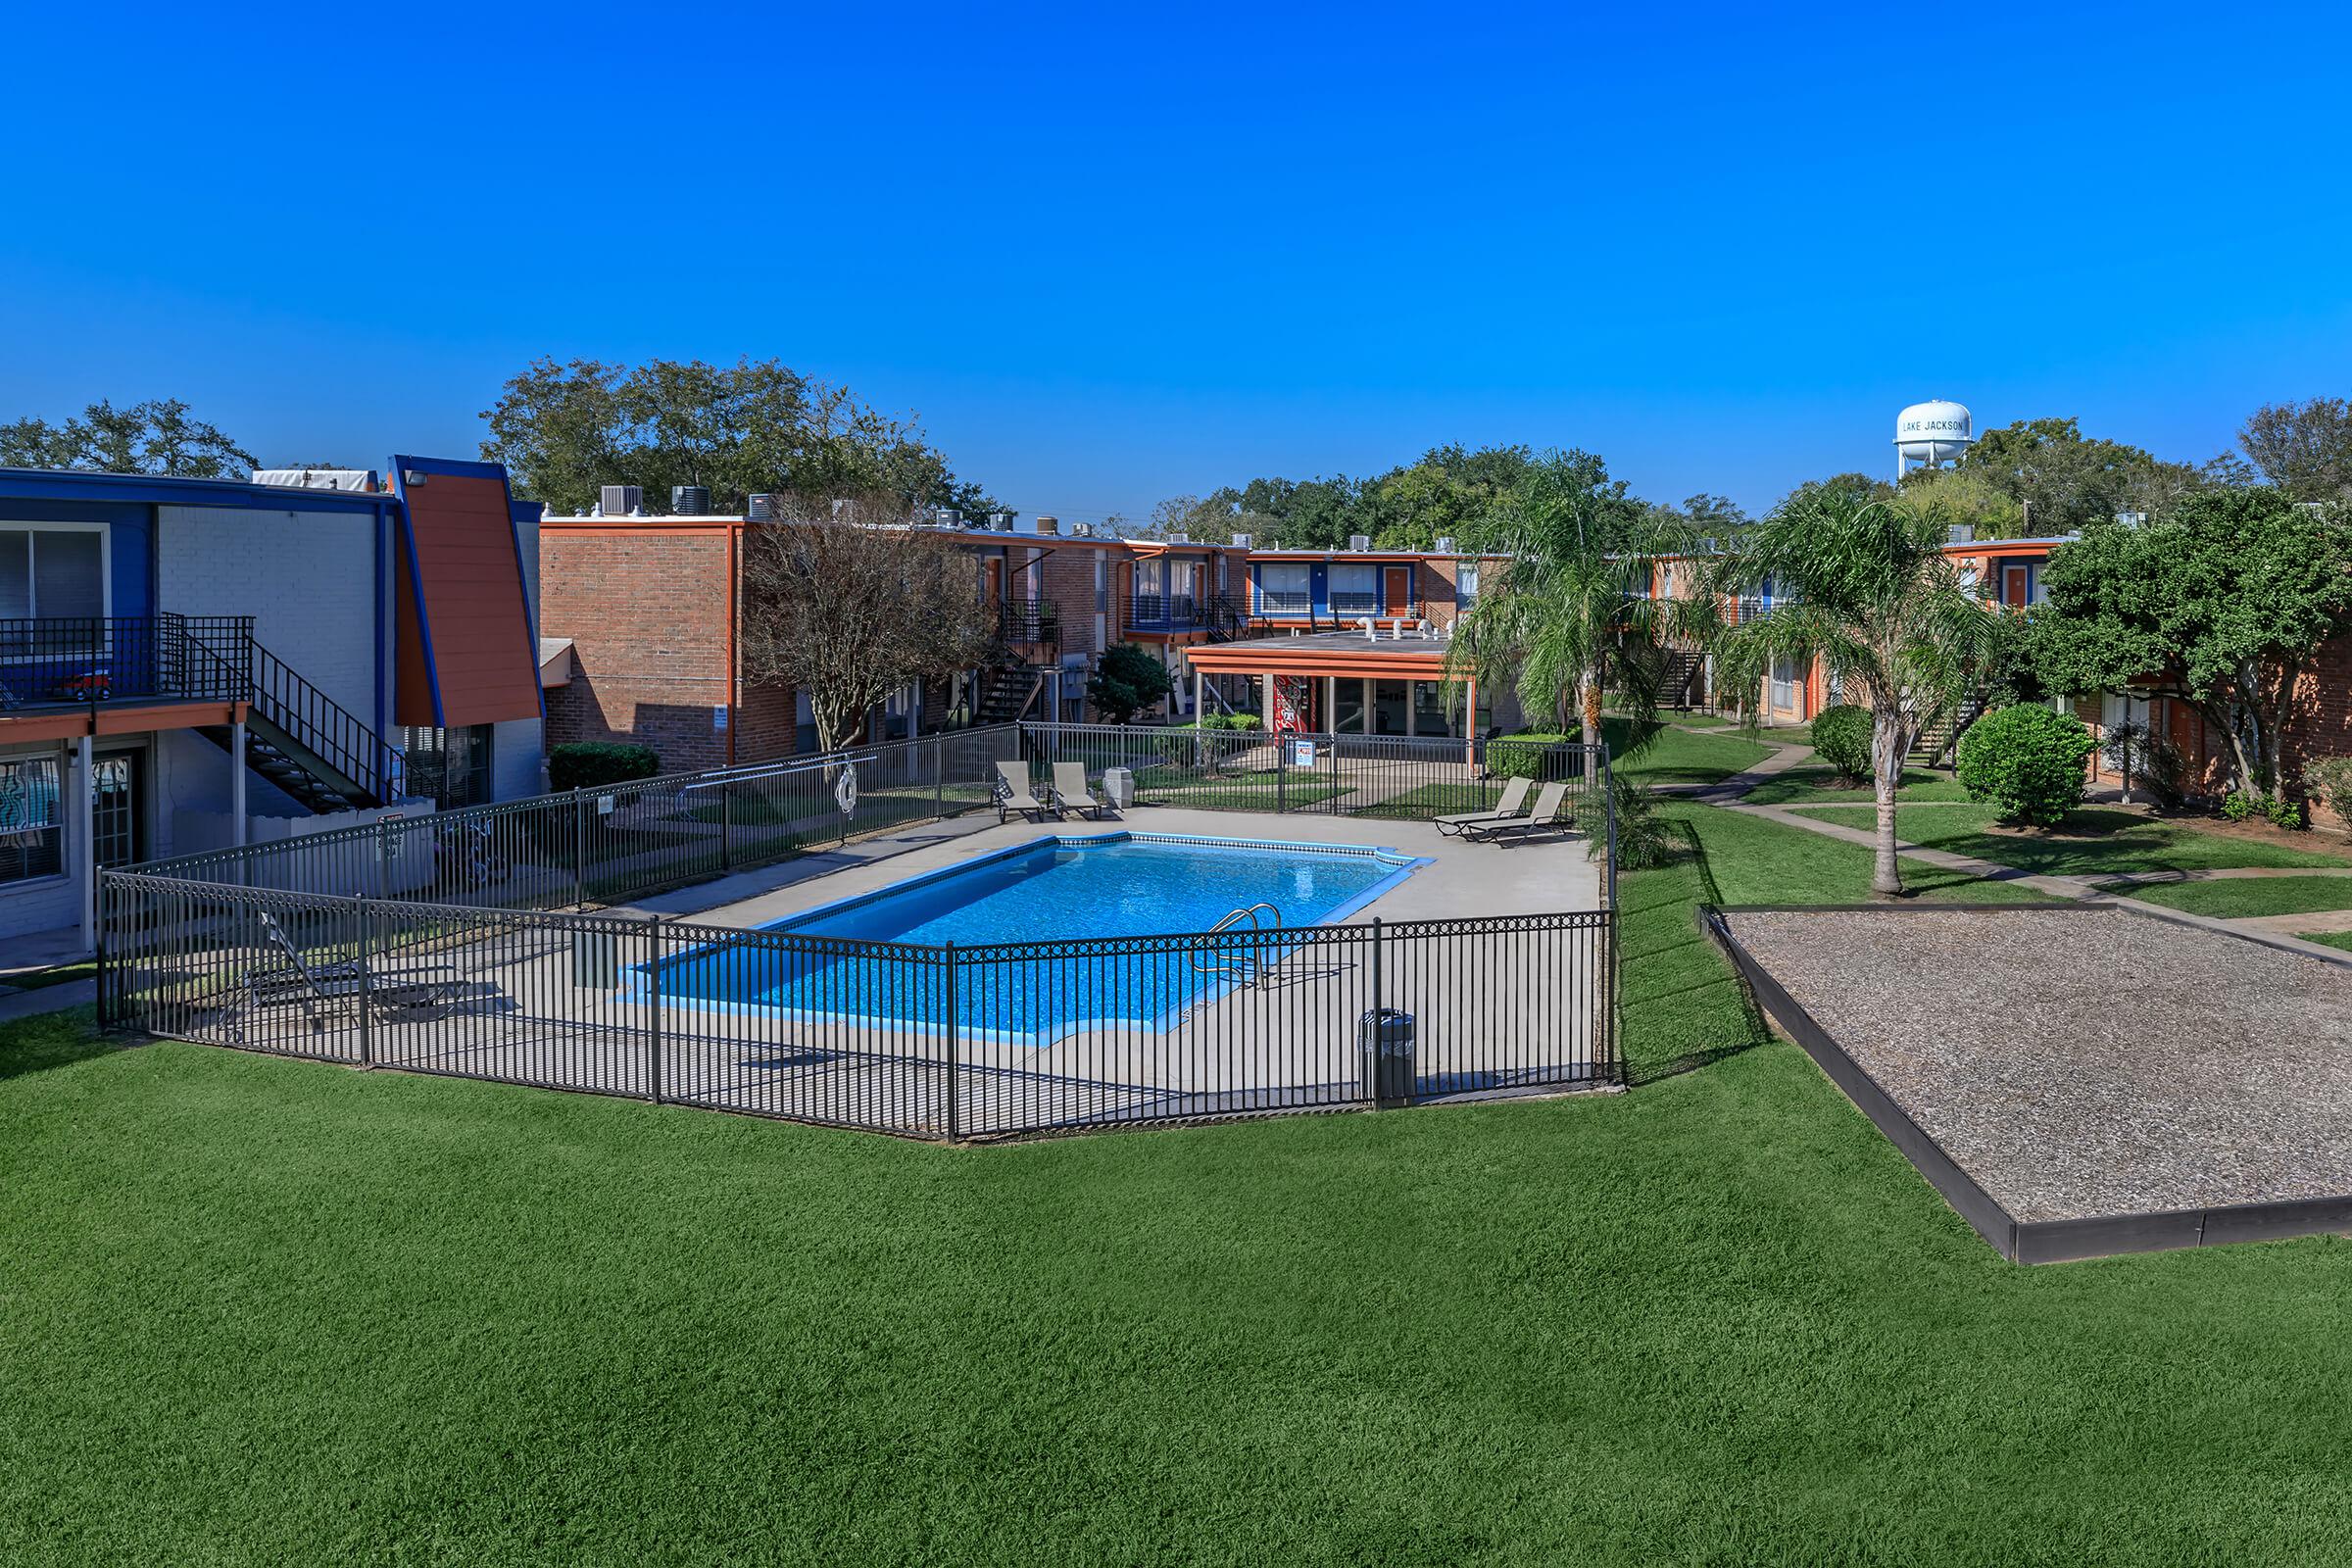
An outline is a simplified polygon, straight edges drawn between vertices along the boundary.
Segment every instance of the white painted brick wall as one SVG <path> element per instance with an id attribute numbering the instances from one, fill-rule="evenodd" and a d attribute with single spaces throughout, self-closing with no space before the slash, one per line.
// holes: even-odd
<path id="1" fill-rule="evenodd" d="M 373 515 L 169 507 L 159 509 L 157 609 L 191 615 L 253 615 L 259 642 L 367 724 L 374 721 L 376 610 Z"/>

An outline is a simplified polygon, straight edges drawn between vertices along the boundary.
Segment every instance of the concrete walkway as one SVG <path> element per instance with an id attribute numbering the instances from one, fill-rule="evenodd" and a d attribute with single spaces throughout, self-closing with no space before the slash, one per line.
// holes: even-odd
<path id="1" fill-rule="evenodd" d="M 96 998 L 96 980 L 89 979 L 13 992 L 0 998 L 0 1023 L 94 1004 Z"/>

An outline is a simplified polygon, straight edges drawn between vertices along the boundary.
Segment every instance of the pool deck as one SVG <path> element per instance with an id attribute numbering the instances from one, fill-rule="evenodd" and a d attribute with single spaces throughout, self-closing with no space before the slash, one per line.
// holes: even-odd
<path id="1" fill-rule="evenodd" d="M 1449 918 L 1595 909 L 1601 905 L 1601 871 L 1582 837 L 1563 835 L 1498 847 L 1444 836 L 1430 823 L 1306 813 L 1283 814 L 1138 806 L 1117 819 L 1015 820 L 999 826 L 992 816 L 974 815 L 867 840 L 837 855 L 812 856 L 776 867 L 681 890 L 625 906 L 631 913 L 691 918 L 696 924 L 747 928 L 769 924 L 817 906 L 862 895 L 910 878 L 1051 836 L 1078 838 L 1126 831 L 1259 841 L 1382 847 L 1433 860 L 1341 923 Z"/>
<path id="2" fill-rule="evenodd" d="M 633 936 L 599 938 L 615 952 L 601 970 L 564 927 L 505 926 L 491 914 L 473 939 L 434 943 L 421 960 L 463 972 L 463 998 L 448 1005 L 381 1017 L 363 1046 L 354 1010 L 315 1027 L 293 1004 L 193 1010 L 177 1034 L 337 1059 L 621 1095 L 659 1094 L 667 1102 L 938 1137 L 982 1138 L 1166 1119 L 1360 1105 L 1366 1083 L 1358 1021 L 1381 1005 L 1411 1014 L 1415 1028 L 1414 1092 L 1420 1098 L 1467 1098 L 1605 1088 L 1606 951 L 1599 867 L 1572 834 L 1500 848 L 1446 838 L 1427 822 L 1138 807 L 1123 820 L 997 823 L 991 814 L 928 823 L 612 910 L 644 920 L 646 951 L 682 956 L 710 944 L 715 929 L 753 927 L 1042 838 L 1134 831 L 1254 841 L 1385 847 L 1431 861 L 1317 939 L 1272 941 L 1256 980 L 1208 991 L 1157 1023 L 1101 1019 L 1049 1039 L 967 1030 L 956 1037 L 904 1022 L 800 1014 L 664 996 L 656 1004 L 612 965 Z M 1459 918 L 1473 923 L 1392 935 L 1376 949 L 1364 927 L 1376 917 L 1388 923 Z M 1148 937 L 1158 956 L 1137 962 L 1193 962 L 1189 944 Z M 1475 922 L 1515 915 L 1545 917 L 1488 927 Z M 398 984 L 399 959 L 380 983 Z"/>

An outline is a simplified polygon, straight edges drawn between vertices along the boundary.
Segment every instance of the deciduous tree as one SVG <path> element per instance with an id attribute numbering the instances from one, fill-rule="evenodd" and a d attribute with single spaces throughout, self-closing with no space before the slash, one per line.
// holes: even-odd
<path id="1" fill-rule="evenodd" d="M 2316 396 L 2306 402 L 2266 405 L 2251 416 L 2240 433 L 2240 444 L 2251 465 L 2270 482 L 2297 502 L 2334 502 L 2352 499 L 2352 401 Z"/>
<path id="2" fill-rule="evenodd" d="M 948 537 L 920 525 L 923 518 L 893 498 L 799 512 L 785 520 L 746 529 L 743 560 L 743 663 L 748 680 L 798 689 L 808 695 L 820 750 L 833 750 L 857 740 L 868 711 L 914 681 L 942 678 L 981 663 L 993 645 L 994 624 L 981 599 L 974 561 Z"/>
<path id="3" fill-rule="evenodd" d="M 210 423 L 190 417 L 189 405 L 176 399 L 153 400 L 119 409 L 103 399 L 56 426 L 39 417 L 27 417 L 0 426 L 0 466 L 66 468 L 203 478 L 246 478 L 259 466 L 255 457 Z"/>

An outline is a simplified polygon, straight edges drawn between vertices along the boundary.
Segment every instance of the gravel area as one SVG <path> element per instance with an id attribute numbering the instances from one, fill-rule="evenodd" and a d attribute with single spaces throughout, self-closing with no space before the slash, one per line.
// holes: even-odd
<path id="1" fill-rule="evenodd" d="M 2024 1222 L 2352 1194 L 2352 969 L 2123 909 L 2058 909 L 1751 912 L 1728 916 L 1733 934 L 1766 970 L 1986 1193 Z"/>

